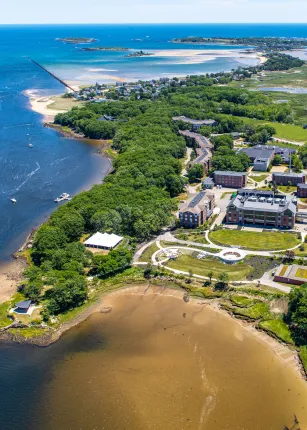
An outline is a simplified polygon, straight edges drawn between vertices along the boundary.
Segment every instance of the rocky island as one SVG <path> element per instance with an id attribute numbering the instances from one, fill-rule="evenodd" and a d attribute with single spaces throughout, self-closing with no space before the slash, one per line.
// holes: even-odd
<path id="1" fill-rule="evenodd" d="M 141 50 L 141 51 L 134 52 L 130 54 L 129 54 L 125 57 L 130 58 L 136 57 L 151 56 L 155 54 L 153 53 L 145 52 Z"/>
<path id="2" fill-rule="evenodd" d="M 125 52 L 130 50 L 130 48 L 122 47 L 109 47 L 97 46 L 95 47 L 88 47 L 80 48 L 81 51 L 108 51 L 121 52 Z"/>
<path id="3" fill-rule="evenodd" d="M 73 44 L 88 43 L 92 43 L 97 41 L 97 39 L 93 38 L 74 37 L 73 37 L 69 37 L 65 38 L 56 38 L 56 41 L 60 41 L 60 42 Z"/>

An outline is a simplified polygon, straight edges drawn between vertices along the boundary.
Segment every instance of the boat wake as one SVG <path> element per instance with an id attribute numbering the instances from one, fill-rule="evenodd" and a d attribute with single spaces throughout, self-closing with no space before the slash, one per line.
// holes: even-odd
<path id="1" fill-rule="evenodd" d="M 40 170 L 40 166 L 38 162 L 36 162 L 37 166 L 37 168 L 29 173 L 26 177 L 26 178 L 16 189 L 16 191 L 19 191 L 21 187 L 23 187 L 28 181 L 36 172 Z"/>

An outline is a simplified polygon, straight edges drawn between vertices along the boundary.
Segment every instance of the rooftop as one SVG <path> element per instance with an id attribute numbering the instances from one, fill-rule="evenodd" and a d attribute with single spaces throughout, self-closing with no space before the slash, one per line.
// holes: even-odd
<path id="1" fill-rule="evenodd" d="M 215 170 L 214 175 L 235 176 L 240 176 L 238 177 L 245 176 L 246 176 L 247 173 L 246 172 L 242 172 L 226 171 L 216 171 Z"/>
<path id="2" fill-rule="evenodd" d="M 179 116 L 177 116 L 173 117 L 173 120 L 176 121 L 181 121 L 189 123 L 193 125 L 210 125 L 215 123 L 216 121 L 211 119 L 197 120 L 186 117 L 183 115 Z"/>
<path id="3" fill-rule="evenodd" d="M 261 146 L 254 146 L 256 147 L 241 148 L 237 151 L 246 153 L 250 158 L 261 159 L 267 159 L 274 155 L 275 151 L 273 147 Z"/>
<path id="4" fill-rule="evenodd" d="M 119 243 L 123 240 L 123 237 L 117 235 L 112 233 L 112 234 L 96 232 L 96 233 L 85 241 L 84 244 L 90 247 L 90 246 L 108 248 L 113 248 Z"/>
<path id="5" fill-rule="evenodd" d="M 307 175 L 304 173 L 286 172 L 274 172 L 273 175 L 274 176 L 292 177 L 304 177 Z"/>
<path id="6" fill-rule="evenodd" d="M 197 213 L 201 212 L 208 204 L 210 200 L 214 199 L 214 194 L 210 193 L 207 191 L 201 191 L 196 195 L 192 197 L 186 202 L 184 203 L 180 209 L 180 212 L 189 211 L 187 212 Z"/>
<path id="7" fill-rule="evenodd" d="M 229 206 L 234 206 L 238 209 L 249 210 L 254 211 L 275 212 L 273 213 L 279 212 L 281 213 L 288 209 L 295 215 L 297 209 L 294 203 L 292 198 L 288 196 L 270 196 L 268 197 L 264 195 L 254 191 L 254 194 L 244 195 L 238 194 L 230 201 Z"/>

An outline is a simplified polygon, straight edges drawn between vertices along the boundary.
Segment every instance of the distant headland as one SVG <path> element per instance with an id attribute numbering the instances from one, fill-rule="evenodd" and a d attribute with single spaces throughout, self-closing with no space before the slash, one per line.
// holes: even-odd
<path id="1" fill-rule="evenodd" d="M 203 37 L 192 37 L 176 38 L 171 41 L 173 43 L 196 44 L 210 44 L 214 43 L 232 45 L 236 45 L 249 46 L 253 47 L 258 50 L 265 52 L 274 51 L 280 51 L 301 49 L 307 46 L 307 38 L 290 38 L 268 37 L 244 37 L 238 38 L 234 37 L 209 37 L 211 38 Z"/>
<path id="2" fill-rule="evenodd" d="M 56 41 L 60 41 L 60 42 L 73 44 L 88 43 L 92 43 L 97 41 L 98 39 L 93 38 L 75 37 L 69 37 L 65 38 L 56 38 Z"/>

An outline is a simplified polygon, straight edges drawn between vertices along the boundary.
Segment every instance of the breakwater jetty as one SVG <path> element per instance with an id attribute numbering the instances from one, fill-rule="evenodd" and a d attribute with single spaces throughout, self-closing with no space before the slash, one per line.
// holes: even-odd
<path id="1" fill-rule="evenodd" d="M 43 66 L 34 60 L 28 57 L 27 57 L 30 61 L 36 65 L 50 75 L 59 82 L 67 88 L 72 91 L 75 92 L 75 90 L 69 85 L 61 79 L 47 69 Z"/>

